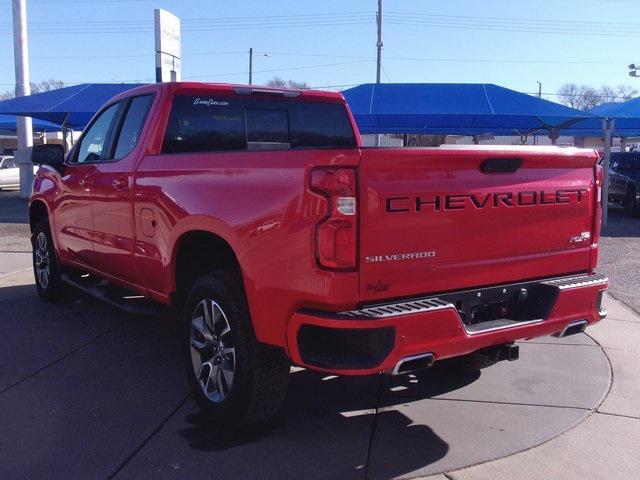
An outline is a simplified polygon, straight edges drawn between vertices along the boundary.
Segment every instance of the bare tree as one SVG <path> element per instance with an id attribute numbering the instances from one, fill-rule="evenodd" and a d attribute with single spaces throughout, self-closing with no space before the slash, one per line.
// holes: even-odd
<path id="1" fill-rule="evenodd" d="M 271 87 L 284 88 L 305 89 L 309 89 L 310 87 L 306 82 L 302 81 L 298 81 L 290 79 L 289 80 L 285 80 L 278 76 L 274 76 L 274 77 L 266 82 L 266 85 Z"/>
<path id="2" fill-rule="evenodd" d="M 611 87 L 607 86 L 603 86 L 599 89 L 598 94 L 599 98 L 598 99 L 598 103 L 600 104 L 613 103 L 617 101 L 618 95 L 617 91 Z"/>
<path id="3" fill-rule="evenodd" d="M 608 103 L 615 103 L 627 101 L 635 97 L 638 92 L 633 88 L 629 86 L 621 85 L 616 88 L 607 86 L 603 86 L 598 89 L 587 85 L 578 85 L 574 83 L 568 83 L 561 86 L 558 91 L 558 95 L 560 102 L 570 107 L 582 110 L 588 110 L 596 106 Z"/>
<path id="4" fill-rule="evenodd" d="M 63 88 L 65 85 L 62 80 L 53 79 L 49 79 L 36 83 L 30 83 L 31 93 L 33 94 Z M 16 97 L 15 96 L 15 91 L 11 90 L 8 90 L 0 94 L 0 100 L 4 100 Z"/>
<path id="5" fill-rule="evenodd" d="M 422 134 L 406 134 L 406 144 L 403 146 L 410 147 L 436 147 L 444 144 L 446 136 L 444 135 Z M 405 135 L 403 134 L 390 134 L 389 136 L 393 138 L 403 139 L 404 141 Z"/>
<path id="6" fill-rule="evenodd" d="M 39 93 L 59 89 L 64 87 L 65 85 L 63 81 L 58 79 L 47 79 L 49 80 L 44 80 L 36 84 L 31 82 L 31 93 Z"/>
<path id="7" fill-rule="evenodd" d="M 585 85 L 580 86 L 574 83 L 569 83 L 562 85 L 558 91 L 558 95 L 560 102 L 572 108 L 580 110 L 587 110 L 594 107 L 599 104 L 598 97 L 598 92 L 595 88 Z"/>
<path id="8" fill-rule="evenodd" d="M 617 87 L 617 92 L 619 100 L 623 102 L 630 100 L 636 97 L 638 93 L 638 91 L 632 87 L 627 85 L 621 85 Z"/>

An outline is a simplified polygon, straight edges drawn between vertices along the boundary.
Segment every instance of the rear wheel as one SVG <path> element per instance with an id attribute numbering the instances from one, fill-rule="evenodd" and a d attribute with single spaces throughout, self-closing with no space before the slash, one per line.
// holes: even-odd
<path id="1" fill-rule="evenodd" d="M 271 418 L 277 411 L 285 396 L 289 378 L 289 363 L 281 353 L 260 344 L 255 338 L 244 299 L 240 289 L 235 288 L 230 276 L 222 273 L 213 273 L 201 277 L 192 288 L 185 308 L 186 354 L 187 373 L 196 399 L 200 407 L 215 424 L 221 426 L 244 426 L 263 422 Z"/>
<path id="2" fill-rule="evenodd" d="M 33 234 L 33 267 L 36 287 L 39 296 L 47 302 L 53 302 L 61 299 L 63 292 L 63 287 L 61 279 L 60 269 L 52 239 L 49 223 L 47 219 L 43 218 L 37 224 Z"/>
<path id="3" fill-rule="evenodd" d="M 624 204 L 625 209 L 625 213 L 629 216 L 638 216 L 640 213 L 640 206 L 638 200 L 636 191 L 634 187 L 629 187 L 626 194 Z"/>

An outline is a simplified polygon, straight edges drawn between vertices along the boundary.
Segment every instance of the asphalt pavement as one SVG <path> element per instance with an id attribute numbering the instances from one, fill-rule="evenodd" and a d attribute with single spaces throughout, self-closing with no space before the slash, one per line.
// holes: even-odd
<path id="1" fill-rule="evenodd" d="M 182 363 L 179 327 L 169 314 L 153 318 L 131 317 L 80 294 L 60 304 L 45 304 L 36 297 L 28 254 L 0 249 L 0 478 L 109 478 L 342 479 L 387 478 L 482 479 L 544 478 L 635 479 L 640 468 L 640 378 L 640 318 L 634 310 L 608 296 L 609 318 L 583 334 L 562 339 L 546 338 L 521 343 L 521 359 L 463 375 L 445 364 L 415 376 L 348 378 L 325 376 L 294 367 L 291 388 L 281 413 L 272 423 L 258 430 L 219 431 L 200 414 L 189 392 Z M 633 233 L 640 221 L 613 214 L 616 231 L 602 240 L 603 270 L 612 277 L 612 294 L 633 308 L 638 270 L 618 276 L 618 262 L 627 262 L 628 269 L 637 253 L 622 239 L 637 240 Z M 15 212 L 4 216 L 0 192 L 0 247 L 13 225 L 28 231 Z M 18 233 L 12 244 L 28 249 L 28 239 Z"/>

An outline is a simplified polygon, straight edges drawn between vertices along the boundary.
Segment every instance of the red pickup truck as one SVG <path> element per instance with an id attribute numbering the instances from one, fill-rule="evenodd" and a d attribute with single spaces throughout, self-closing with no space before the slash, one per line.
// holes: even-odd
<path id="1" fill-rule="evenodd" d="M 431 366 L 434 361 L 478 352 L 494 360 L 517 358 L 517 339 L 577 333 L 606 316 L 601 301 L 608 279 L 594 272 L 598 256 L 602 174 L 596 152 L 576 149 L 507 147 L 437 148 L 364 148 L 349 108 L 339 93 L 191 83 L 169 83 L 139 87 L 114 98 L 97 113 L 66 158 L 59 145 L 34 146 L 31 159 L 40 166 L 29 205 L 37 293 L 48 302 L 60 297 L 63 285 L 71 284 L 131 312 L 147 312 L 153 304 L 172 306 L 181 312 L 188 374 L 200 407 L 222 425 L 240 425 L 264 421 L 275 413 L 285 394 L 290 364 L 338 375 L 399 374 Z"/>

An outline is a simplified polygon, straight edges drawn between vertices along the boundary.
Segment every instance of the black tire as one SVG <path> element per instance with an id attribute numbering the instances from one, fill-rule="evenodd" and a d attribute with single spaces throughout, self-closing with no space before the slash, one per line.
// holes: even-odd
<path id="1" fill-rule="evenodd" d="M 214 426 L 227 427 L 238 427 L 264 423 L 275 415 L 285 397 L 289 380 L 289 363 L 283 353 L 261 344 L 256 340 L 241 284 L 233 275 L 214 272 L 201 277 L 193 286 L 186 302 L 184 314 L 185 336 L 185 358 L 188 377 L 197 402 Z M 207 322 L 206 318 L 215 318 L 214 322 Z M 210 308 L 209 313 L 205 313 L 204 308 Z"/>
<path id="2" fill-rule="evenodd" d="M 55 302 L 61 300 L 63 297 L 64 290 L 61 278 L 61 272 L 52 238 L 49 223 L 47 219 L 43 218 L 37 224 L 34 230 L 32 240 L 33 254 L 33 266 L 36 288 L 39 296 L 44 300 L 48 302 Z"/>
<path id="3" fill-rule="evenodd" d="M 626 193 L 624 202 L 625 212 L 627 216 L 637 217 L 640 213 L 640 207 L 637 196 L 635 188 L 629 187 Z"/>

